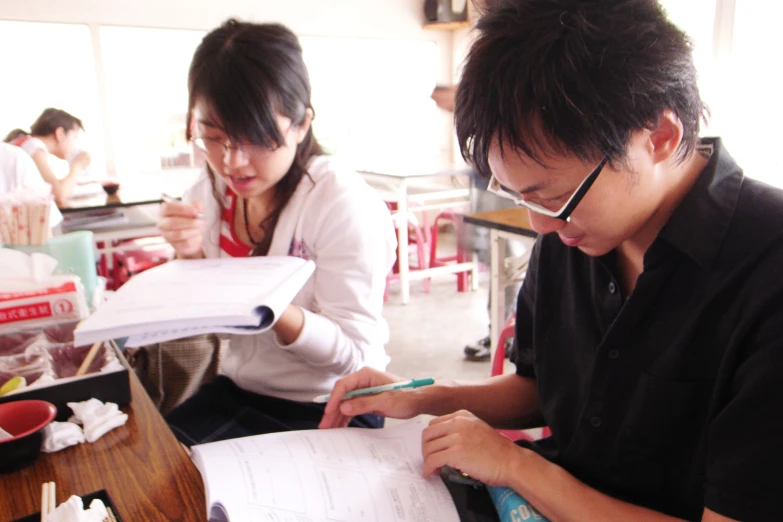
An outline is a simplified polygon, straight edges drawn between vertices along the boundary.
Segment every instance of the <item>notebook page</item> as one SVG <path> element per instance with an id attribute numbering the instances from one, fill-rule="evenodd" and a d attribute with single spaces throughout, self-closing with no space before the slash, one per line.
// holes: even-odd
<path id="1" fill-rule="evenodd" d="M 309 262 L 302 265 L 276 288 L 264 302 L 264 306 L 258 312 L 262 320 L 260 324 L 251 326 L 230 326 L 226 325 L 206 326 L 202 324 L 186 326 L 182 324 L 177 324 L 165 329 L 145 332 L 129 336 L 125 344 L 128 347 L 137 347 L 181 338 L 213 333 L 219 333 L 243 335 L 253 335 L 267 330 L 272 327 L 284 310 L 293 300 L 310 277 L 315 269 L 314 263 Z"/>
<path id="2" fill-rule="evenodd" d="M 204 479 L 209 513 L 215 514 L 223 511 L 231 522 L 247 520 L 295 520 L 299 522 L 341 521 L 346 522 L 458 522 L 459 518 L 450 495 L 440 477 L 424 479 L 422 475 L 421 434 L 428 421 L 423 418 L 417 418 L 391 427 L 378 430 L 353 428 L 288 432 L 248 437 L 194 446 L 193 458 Z"/>
<path id="3" fill-rule="evenodd" d="M 289 288 L 284 282 L 309 264 L 309 274 L 314 268 L 313 262 L 289 256 L 269 256 L 267 257 L 175 260 L 146 271 L 132 278 L 91 316 L 80 324 L 75 333 L 77 343 L 88 344 L 97 341 L 168 329 L 210 326 L 259 326 L 260 320 L 255 308 L 271 300 L 273 305 L 280 300 L 273 295 L 281 288 Z"/>

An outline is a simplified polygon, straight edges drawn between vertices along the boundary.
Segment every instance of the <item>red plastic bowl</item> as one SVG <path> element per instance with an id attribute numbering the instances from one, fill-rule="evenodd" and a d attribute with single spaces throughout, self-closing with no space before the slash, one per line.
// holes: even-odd
<path id="1" fill-rule="evenodd" d="M 0 441 L 0 472 L 8 472 L 17 470 L 30 464 L 38 458 L 43 437 L 43 428 L 53 420 L 57 413 L 56 407 L 49 402 L 38 400 L 19 400 L 0 404 L 0 427 L 12 435 L 12 438 Z"/>

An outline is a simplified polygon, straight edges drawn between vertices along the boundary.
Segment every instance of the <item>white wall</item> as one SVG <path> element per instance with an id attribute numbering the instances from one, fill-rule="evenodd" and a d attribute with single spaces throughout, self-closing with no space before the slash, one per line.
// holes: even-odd
<path id="1" fill-rule="evenodd" d="M 112 25 L 209 30 L 229 17 L 234 16 L 253 21 L 271 21 L 283 23 L 300 35 L 334 36 L 426 40 L 438 42 L 442 57 L 438 78 L 445 83 L 449 81 L 452 74 L 451 51 L 451 35 L 448 31 L 423 31 L 423 0 L 109 0 L 0 0 L 0 20 L 78 23 L 93 25 Z"/>
<path id="2" fill-rule="evenodd" d="M 100 26 L 116 26 L 208 30 L 215 27 L 231 16 L 258 22 L 281 22 L 301 36 L 326 36 L 435 42 L 438 55 L 436 77 L 438 84 L 451 84 L 453 77 L 452 33 L 445 31 L 424 30 L 423 0 L 67 0 L 0 0 L 0 20 L 84 24 L 90 27 L 95 54 L 99 99 L 103 114 L 102 137 L 108 142 L 111 136 L 105 97 L 105 82 L 101 64 L 98 33 Z M 440 158 L 450 158 L 453 151 L 450 137 L 452 133 L 451 118 L 444 112 L 441 123 Z M 115 172 L 115 161 L 109 146 L 106 161 L 109 172 Z"/>

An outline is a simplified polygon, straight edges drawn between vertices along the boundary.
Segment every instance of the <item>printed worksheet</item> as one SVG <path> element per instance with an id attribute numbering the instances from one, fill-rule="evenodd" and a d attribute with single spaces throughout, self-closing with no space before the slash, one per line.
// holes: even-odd
<path id="1" fill-rule="evenodd" d="M 440 477 L 425 479 L 422 475 L 421 434 L 428 421 L 423 418 L 417 418 L 388 428 L 373 430 L 354 428 L 289 432 L 255 436 L 193 446 L 193 458 L 206 484 L 208 519 L 234 522 L 245 521 L 294 522 L 458 522 L 459 518 L 450 495 Z"/>

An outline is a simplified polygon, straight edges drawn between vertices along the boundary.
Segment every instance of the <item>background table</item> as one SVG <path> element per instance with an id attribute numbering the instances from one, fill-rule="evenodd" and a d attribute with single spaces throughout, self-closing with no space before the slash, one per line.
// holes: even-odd
<path id="1" fill-rule="evenodd" d="M 191 521 L 206 520 L 206 503 L 201 476 L 147 395 L 135 375 L 130 372 L 132 404 L 124 410 L 130 416 L 126 424 L 109 432 L 94 443 L 84 443 L 50 454 L 44 454 L 31 466 L 11 474 L 0 474 L 0 521 L 10 521 L 40 511 L 41 483 L 48 481 L 56 481 L 58 505 L 74 494 L 81 496 L 103 489 L 107 491 L 123 520 L 130 522 L 141 521 Z"/>
<path id="2" fill-rule="evenodd" d="M 512 208 L 464 215 L 463 219 L 465 223 L 488 228 L 490 232 L 490 329 L 491 352 L 493 356 L 505 321 L 504 287 L 511 282 L 504 279 L 505 241 L 509 239 L 536 237 L 537 233 L 531 227 L 527 209 L 521 208 Z"/>
<path id="3" fill-rule="evenodd" d="M 158 235 L 157 223 L 159 215 L 159 209 L 163 192 L 173 197 L 181 197 L 188 188 L 192 186 L 201 174 L 201 168 L 174 168 L 145 174 L 141 173 L 131 179 L 121 179 L 118 192 L 110 196 L 102 192 L 90 196 L 70 198 L 60 209 L 65 219 L 62 228 L 63 232 L 86 230 L 93 232 L 97 250 L 101 257 L 101 275 L 107 276 L 113 269 L 113 254 L 118 251 L 138 249 L 138 246 L 125 240 Z M 84 217 L 91 217 L 90 222 L 84 222 Z M 122 218 L 121 222 L 116 221 L 118 217 Z"/>
<path id="4" fill-rule="evenodd" d="M 398 239 L 398 262 L 402 304 L 408 303 L 410 298 L 410 281 L 429 278 L 439 273 L 456 273 L 471 271 L 472 290 L 478 289 L 478 265 L 474 256 L 471 261 L 411 271 L 409 267 L 408 250 L 408 213 L 412 211 L 423 212 L 431 210 L 462 207 L 470 204 L 470 177 L 472 172 L 470 169 L 446 170 L 435 172 L 371 172 L 363 171 L 359 172 L 369 184 L 379 190 L 384 200 L 396 203 L 398 208 L 393 214 L 396 224 Z M 451 186 L 441 183 L 445 179 L 456 178 L 467 178 L 463 186 Z"/>

